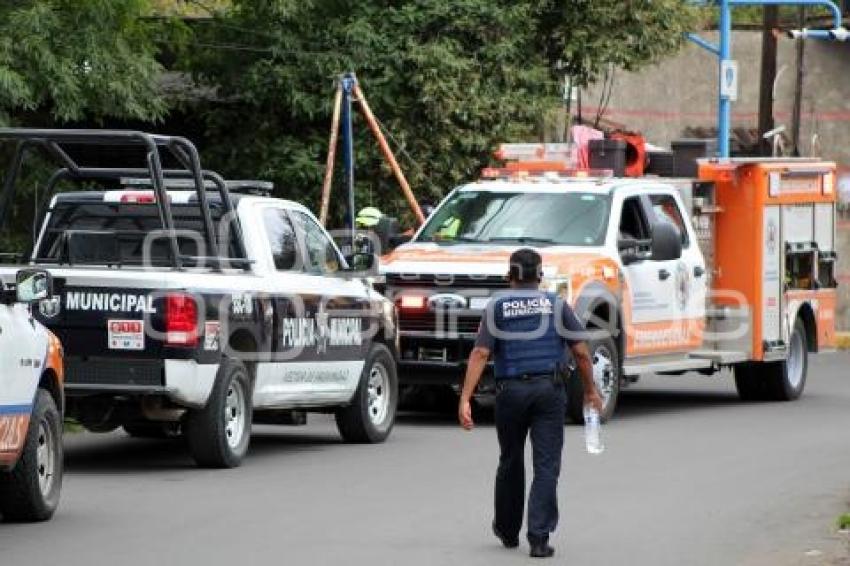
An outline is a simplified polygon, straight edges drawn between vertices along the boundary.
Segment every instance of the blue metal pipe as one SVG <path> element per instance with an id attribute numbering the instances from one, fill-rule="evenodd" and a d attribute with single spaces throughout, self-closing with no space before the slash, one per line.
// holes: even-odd
<path id="1" fill-rule="evenodd" d="M 832 30 L 812 29 L 806 29 L 804 30 L 799 30 L 802 34 L 802 39 L 832 40 L 836 39 L 832 34 Z"/>
<path id="2" fill-rule="evenodd" d="M 352 112 L 352 97 L 356 79 L 354 73 L 346 73 L 341 79 L 343 97 L 342 102 L 342 127 L 343 157 L 345 174 L 348 193 L 348 208 L 351 250 L 348 252 L 353 254 L 355 249 L 356 227 L 356 220 L 354 185 L 354 158 Z"/>
<path id="3" fill-rule="evenodd" d="M 730 0 L 721 0 L 719 4 L 720 12 L 720 30 L 719 53 L 720 64 L 718 74 L 718 154 L 721 159 L 728 159 L 730 155 L 731 104 L 729 97 L 721 95 L 723 79 L 721 75 L 724 62 L 731 58 L 731 40 L 732 24 Z"/>
<path id="4" fill-rule="evenodd" d="M 694 33 L 686 33 L 685 35 L 687 39 L 706 50 L 719 57 L 720 53 L 719 46 L 709 41 Z"/>
<path id="5" fill-rule="evenodd" d="M 818 6 L 827 8 L 831 11 L 834 21 L 834 28 L 838 28 L 842 26 L 842 16 L 841 9 L 833 2 L 829 0 L 725 0 L 720 3 L 727 3 L 731 6 L 762 5 L 762 6 L 781 5 L 812 6 Z"/>

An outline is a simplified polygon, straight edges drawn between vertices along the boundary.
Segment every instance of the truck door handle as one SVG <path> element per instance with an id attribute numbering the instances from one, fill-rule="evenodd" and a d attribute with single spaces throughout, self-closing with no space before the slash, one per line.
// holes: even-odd
<path id="1" fill-rule="evenodd" d="M 659 269 L 658 274 L 659 279 L 663 281 L 669 278 L 671 274 L 668 270 L 664 269 Z"/>
<path id="2" fill-rule="evenodd" d="M 705 273 L 705 269 L 701 266 L 695 266 L 693 270 L 694 277 L 698 278 L 703 276 Z"/>

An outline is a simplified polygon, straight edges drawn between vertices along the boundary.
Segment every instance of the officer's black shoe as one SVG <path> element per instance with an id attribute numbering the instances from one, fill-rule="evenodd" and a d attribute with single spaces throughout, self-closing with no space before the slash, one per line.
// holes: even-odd
<path id="1" fill-rule="evenodd" d="M 555 552 L 555 549 L 549 545 L 547 541 L 541 541 L 539 542 L 534 542 L 530 543 L 530 557 L 537 558 L 548 558 L 553 556 Z"/>
<path id="2" fill-rule="evenodd" d="M 509 549 L 518 547 L 519 543 L 518 537 L 513 537 L 513 538 L 505 536 L 499 529 L 494 521 L 492 524 L 492 529 L 494 534 L 501 542 L 504 547 Z"/>

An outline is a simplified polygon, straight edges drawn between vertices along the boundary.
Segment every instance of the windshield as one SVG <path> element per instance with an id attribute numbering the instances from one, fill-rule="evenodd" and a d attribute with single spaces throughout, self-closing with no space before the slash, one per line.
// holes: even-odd
<path id="1" fill-rule="evenodd" d="M 416 240 L 422 242 L 434 242 L 442 244 L 462 243 L 512 243 L 538 245 L 596 246 L 603 243 L 607 227 L 609 204 L 609 196 L 592 193 L 566 192 L 549 193 L 545 192 L 456 191 L 427 223 Z"/>

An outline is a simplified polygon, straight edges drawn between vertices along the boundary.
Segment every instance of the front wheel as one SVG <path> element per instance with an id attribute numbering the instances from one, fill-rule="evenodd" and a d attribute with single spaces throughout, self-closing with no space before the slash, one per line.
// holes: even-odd
<path id="1" fill-rule="evenodd" d="M 600 416 L 602 422 L 608 421 L 614 414 L 619 396 L 621 372 L 616 342 L 610 337 L 589 341 L 588 345 L 593 367 L 593 377 L 603 401 L 603 410 Z M 573 371 L 568 378 L 568 389 L 567 414 L 570 420 L 577 424 L 583 424 L 584 387 L 578 371 Z"/>
<path id="2" fill-rule="evenodd" d="M 335 415 L 338 430 L 345 441 L 355 443 L 382 443 L 388 436 L 394 424 L 398 397 L 398 382 L 395 361 L 389 349 L 382 344 L 376 343 L 372 347 L 367 358 L 358 386 L 350 405 L 338 410 Z"/>
<path id="3" fill-rule="evenodd" d="M 193 410 L 188 413 L 185 422 L 185 433 L 190 451 L 199 466 L 212 468 L 231 468 L 239 466 L 248 449 L 251 431 L 252 415 L 251 383 L 247 369 L 243 363 L 230 359 L 224 359 L 216 376 L 216 382 L 206 406 L 202 409 Z"/>
<path id="4" fill-rule="evenodd" d="M 29 424 L 26 439 L 20 459 L 11 471 L 0 473 L 0 513 L 6 521 L 17 521 L 28 522 L 48 520 L 54 514 L 59 502 L 63 473 L 62 422 L 60 414 L 52 397 L 45 389 L 38 389 L 36 400 Z"/>

